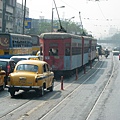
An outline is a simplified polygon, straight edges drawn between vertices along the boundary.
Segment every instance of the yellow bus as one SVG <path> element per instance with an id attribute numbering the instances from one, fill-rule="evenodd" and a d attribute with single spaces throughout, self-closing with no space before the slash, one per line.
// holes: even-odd
<path id="1" fill-rule="evenodd" d="M 15 34 L 11 33 L 0 33 L 0 58 L 8 58 L 8 60 L 11 56 L 16 55 L 31 55 L 32 53 L 32 39 L 30 35 Z"/>
<path id="2" fill-rule="evenodd" d="M 30 35 L 32 38 L 32 55 L 36 55 L 37 52 L 40 51 L 39 36 L 40 35 Z"/>

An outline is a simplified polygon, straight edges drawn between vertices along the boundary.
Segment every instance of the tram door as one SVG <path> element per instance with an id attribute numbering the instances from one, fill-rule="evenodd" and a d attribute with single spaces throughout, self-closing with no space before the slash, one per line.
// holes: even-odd
<path id="1" fill-rule="evenodd" d="M 66 41 L 65 46 L 64 59 L 64 70 L 70 70 L 71 68 L 71 52 L 70 41 L 68 44 Z"/>
<path id="2" fill-rule="evenodd" d="M 54 42 L 49 42 L 51 43 L 47 42 L 46 46 L 48 47 L 44 47 L 49 49 L 45 49 L 45 54 L 44 55 L 45 61 L 49 63 L 49 64 L 53 71 L 54 70 L 62 70 L 64 68 L 64 64 L 63 57 L 64 59 L 63 55 L 64 47 L 62 46 L 61 48 L 61 43 L 53 41 Z"/>

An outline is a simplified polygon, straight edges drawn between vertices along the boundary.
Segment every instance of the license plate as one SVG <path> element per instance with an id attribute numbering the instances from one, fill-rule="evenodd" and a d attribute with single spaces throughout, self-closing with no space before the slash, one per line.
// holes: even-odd
<path id="1" fill-rule="evenodd" d="M 20 77 L 19 80 L 19 82 L 23 84 L 26 83 L 26 78 L 24 77 Z"/>

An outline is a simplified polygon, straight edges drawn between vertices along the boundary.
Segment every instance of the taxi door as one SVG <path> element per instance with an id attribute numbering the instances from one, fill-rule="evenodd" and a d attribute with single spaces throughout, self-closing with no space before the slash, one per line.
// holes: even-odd
<path id="1" fill-rule="evenodd" d="M 49 88 L 51 85 L 51 74 L 48 64 L 44 64 L 43 67 L 43 69 L 44 73 L 43 73 L 45 77 L 46 87 L 47 88 Z"/>

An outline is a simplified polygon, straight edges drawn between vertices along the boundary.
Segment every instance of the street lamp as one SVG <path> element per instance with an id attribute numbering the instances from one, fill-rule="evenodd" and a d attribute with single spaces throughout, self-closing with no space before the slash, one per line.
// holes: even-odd
<path id="1" fill-rule="evenodd" d="M 53 12 L 55 8 L 52 8 L 52 14 L 51 27 L 51 32 L 53 32 Z M 66 6 L 59 6 L 61 7 L 56 7 L 59 8 L 64 8 Z"/>
<path id="2" fill-rule="evenodd" d="M 67 32 L 68 23 L 72 20 L 70 19 L 76 18 L 74 16 L 69 19 L 65 19 L 69 22 L 66 22 L 66 30 Z"/>

